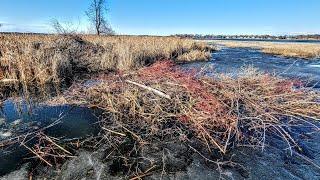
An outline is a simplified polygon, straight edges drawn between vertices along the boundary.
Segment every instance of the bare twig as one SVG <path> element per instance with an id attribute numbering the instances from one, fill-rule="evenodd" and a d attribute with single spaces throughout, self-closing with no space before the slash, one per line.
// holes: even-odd
<path id="1" fill-rule="evenodd" d="M 146 86 L 142 84 L 138 83 L 128 80 L 125 81 L 131 84 L 133 84 L 144 89 L 151 91 L 159 96 L 167 99 L 171 99 L 172 98 L 168 95 L 160 91 L 150 87 Z"/>

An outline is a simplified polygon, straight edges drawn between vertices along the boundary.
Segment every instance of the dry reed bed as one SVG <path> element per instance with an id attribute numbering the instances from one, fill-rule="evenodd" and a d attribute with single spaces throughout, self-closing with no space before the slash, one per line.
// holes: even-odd
<path id="1" fill-rule="evenodd" d="M 62 84 L 71 82 L 77 73 L 81 73 L 80 77 L 86 73 L 119 70 L 130 70 L 149 65 L 160 59 L 173 59 L 177 61 L 183 61 L 206 60 L 210 59 L 210 53 L 213 49 L 204 43 L 199 43 L 189 39 L 184 39 L 173 37 L 155 37 L 113 36 L 96 36 L 92 35 L 68 36 L 44 35 L 0 35 L 0 82 L 2 87 L 12 86 L 13 83 L 17 86 L 22 86 L 25 91 L 32 89 L 34 87 L 41 89 L 46 89 L 48 85 L 58 87 Z"/>
<path id="2" fill-rule="evenodd" d="M 269 54 L 278 55 L 288 57 L 292 57 L 309 59 L 320 58 L 320 44 L 315 44 L 317 43 L 311 44 L 304 43 L 306 44 L 298 43 L 287 43 L 267 42 L 247 41 L 248 42 L 232 41 L 222 41 L 218 40 L 213 42 L 229 47 L 234 47 L 232 48 L 239 47 L 261 49 L 262 52 Z"/>
<path id="3" fill-rule="evenodd" d="M 225 154 L 232 146 L 241 144 L 264 147 L 267 138 L 266 134 L 277 134 L 287 142 L 290 149 L 299 151 L 299 146 L 291 136 L 288 127 L 304 122 L 312 124 L 312 120 L 319 120 L 320 112 L 319 93 L 302 87 L 295 89 L 302 84 L 292 81 L 260 73 L 254 70 L 244 71 L 240 78 L 234 79 L 222 75 L 217 79 L 207 77 L 197 78 L 193 74 L 183 72 L 175 67 L 171 61 L 163 61 L 146 68 L 141 69 L 135 73 L 127 75 L 122 74 L 102 76 L 97 79 L 99 83 L 90 87 L 76 83 L 61 98 L 64 103 L 79 104 L 84 104 L 105 110 L 107 117 L 101 124 L 108 143 L 112 143 L 113 146 L 119 146 L 130 136 L 140 143 L 140 145 L 147 144 L 157 141 L 173 140 L 187 142 L 198 141 L 209 150 L 216 149 Z M 315 130 L 320 130 L 315 125 Z"/>

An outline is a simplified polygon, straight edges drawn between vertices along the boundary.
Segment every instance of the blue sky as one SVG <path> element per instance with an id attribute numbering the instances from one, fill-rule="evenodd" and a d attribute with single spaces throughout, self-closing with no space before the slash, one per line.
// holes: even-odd
<path id="1" fill-rule="evenodd" d="M 320 33 L 320 0 L 108 0 L 109 21 L 118 34 L 143 34 L 166 35 L 179 33 L 202 34 L 272 34 L 276 35 L 289 34 L 297 34 Z M 84 12 L 89 6 L 90 0 L 1 0 L 0 9 L 0 23 L 4 24 L 0 31 L 39 32 L 48 32 L 52 31 L 49 23 L 52 18 L 56 18 L 63 22 L 72 22 L 79 30 L 86 30 L 88 25 L 87 19 Z"/>

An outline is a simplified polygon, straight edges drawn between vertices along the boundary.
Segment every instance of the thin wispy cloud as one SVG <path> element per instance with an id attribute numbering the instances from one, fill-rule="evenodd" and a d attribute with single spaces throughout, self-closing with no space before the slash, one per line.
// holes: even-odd
<path id="1" fill-rule="evenodd" d="M 51 31 L 50 28 L 50 26 L 46 24 L 15 24 L 3 22 L 0 22 L 0 24 L 2 24 L 0 31 L 5 32 L 23 32 L 46 33 Z"/>

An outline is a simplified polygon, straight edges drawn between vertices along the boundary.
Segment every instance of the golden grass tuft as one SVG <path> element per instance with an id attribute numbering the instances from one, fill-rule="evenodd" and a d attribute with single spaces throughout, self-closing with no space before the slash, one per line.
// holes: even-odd
<path id="1" fill-rule="evenodd" d="M 192 50 L 192 51 L 182 55 L 177 58 L 177 62 L 187 62 L 202 61 L 206 61 L 210 60 L 211 54 L 212 53 L 208 52 L 197 50 Z"/>
<path id="2" fill-rule="evenodd" d="M 261 49 L 261 51 L 265 53 L 270 54 L 288 57 L 303 58 L 307 59 L 320 58 L 320 44 L 304 43 L 286 43 L 268 42 L 246 41 L 247 42 L 241 41 L 224 41 L 218 40 L 213 42 L 215 42 L 215 43 L 229 47 L 243 47 L 247 48 L 248 47 L 250 48 Z"/>

